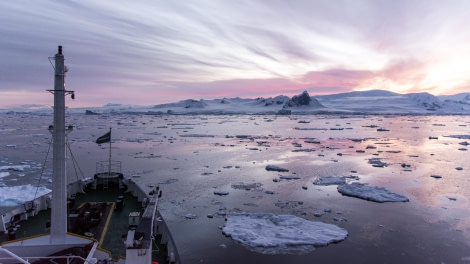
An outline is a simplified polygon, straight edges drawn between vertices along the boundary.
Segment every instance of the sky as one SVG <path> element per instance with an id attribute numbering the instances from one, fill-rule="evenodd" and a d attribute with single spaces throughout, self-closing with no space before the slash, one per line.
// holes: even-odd
<path id="1" fill-rule="evenodd" d="M 101 106 L 108 103 L 132 105 L 152 105 L 175 102 L 186 99 L 243 98 L 268 97 L 282 95 L 292 96 L 306 90 L 311 96 L 364 90 L 379 89 L 402 93 L 428 92 L 436 96 L 470 92 L 470 0 L 369 0 L 333 0 L 329 1 L 311 0 L 286 1 L 282 0 L 140 0 L 136 1 L 110 0 L 97 1 L 93 0 L 64 1 L 54 0 L 0 1 L 0 108 L 22 105 L 32 107 L 53 105 L 53 97 L 45 90 L 53 88 L 53 68 L 48 59 L 56 54 L 58 45 L 62 45 L 67 67 L 66 89 L 76 91 L 76 100 L 66 100 L 69 107 Z"/>

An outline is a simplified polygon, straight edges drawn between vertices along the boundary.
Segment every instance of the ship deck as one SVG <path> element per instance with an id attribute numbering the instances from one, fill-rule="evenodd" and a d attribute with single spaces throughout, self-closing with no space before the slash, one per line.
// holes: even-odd
<path id="1" fill-rule="evenodd" d="M 76 234 L 96 239 L 99 243 L 99 248 L 109 251 L 113 259 L 124 258 L 126 254 L 126 248 L 124 244 L 129 228 L 129 214 L 132 212 L 139 212 L 141 216 L 144 208 L 141 203 L 130 193 L 123 192 L 117 188 L 107 188 L 109 189 L 87 190 L 85 194 L 78 193 L 75 197 L 75 200 L 69 204 L 69 231 Z M 20 222 L 16 232 L 16 240 L 47 233 L 46 226 L 50 219 L 50 209 L 41 212 L 25 221 Z M 83 225 L 84 221 L 80 222 L 78 216 L 86 211 L 95 211 L 91 208 L 99 208 L 102 219 L 90 227 Z M 156 241 L 153 244 L 152 258 L 160 263 L 166 263 L 166 258 L 163 250 L 159 251 L 160 241 Z M 9 240 L 8 234 L 0 233 L 0 243 Z M 121 198 L 124 202 L 122 208 L 117 204 L 117 200 Z"/>
<path id="2" fill-rule="evenodd" d="M 125 249 L 124 242 L 129 226 L 129 212 L 142 212 L 142 205 L 129 193 L 124 193 L 111 189 L 106 189 L 102 190 L 87 190 L 85 194 L 77 194 L 76 197 L 75 204 L 77 208 L 82 208 L 88 204 L 96 204 L 95 206 L 101 207 L 103 204 L 107 211 L 103 214 L 103 218 L 93 230 L 88 230 L 78 235 L 83 235 L 92 237 L 99 241 L 99 247 L 110 251 L 113 259 L 120 257 L 125 256 Z M 116 202 L 119 196 L 123 196 L 124 204 L 121 210 L 116 210 Z"/>

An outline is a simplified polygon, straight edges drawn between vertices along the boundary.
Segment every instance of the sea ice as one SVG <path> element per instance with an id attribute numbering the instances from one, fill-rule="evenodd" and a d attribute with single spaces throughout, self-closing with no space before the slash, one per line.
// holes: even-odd
<path id="1" fill-rule="evenodd" d="M 301 201 L 282 201 L 280 200 L 276 202 L 275 205 L 276 206 L 283 209 L 293 209 L 304 203 Z"/>
<path id="2" fill-rule="evenodd" d="M 337 185 L 346 183 L 345 177 L 326 176 L 325 177 L 321 177 L 316 179 L 313 183 L 315 185 Z"/>
<path id="3" fill-rule="evenodd" d="M 470 139 L 470 135 L 446 135 L 448 136 L 444 136 L 447 137 L 455 138 L 460 139 Z"/>
<path id="4" fill-rule="evenodd" d="M 28 184 L 28 185 L 4 187 L 0 187 L 0 206 L 17 206 L 22 204 L 25 202 L 33 200 L 33 199 L 49 193 L 52 191 L 43 186 L 39 187 L 36 187 L 32 185 Z M 36 192 L 37 189 L 37 194 Z"/>
<path id="5" fill-rule="evenodd" d="M 241 182 L 237 183 L 233 183 L 231 186 L 231 188 L 236 189 L 240 189 L 249 191 L 252 190 L 261 190 L 262 188 L 261 189 L 262 184 L 260 183 L 246 183 Z"/>
<path id="6" fill-rule="evenodd" d="M 267 165 L 265 169 L 269 171 L 275 171 L 284 172 L 288 172 L 289 170 L 284 168 L 278 167 L 280 166 L 272 165 Z"/>
<path id="7" fill-rule="evenodd" d="M 171 184 L 179 181 L 177 180 L 179 179 L 172 178 L 170 179 L 169 179 L 162 181 L 158 182 L 158 184 Z"/>
<path id="8" fill-rule="evenodd" d="M 214 193 L 215 195 L 224 196 L 229 194 L 229 192 L 225 191 L 214 191 Z"/>
<path id="9" fill-rule="evenodd" d="M 195 219 L 198 217 L 196 216 L 198 215 L 189 213 L 185 215 L 185 218 L 188 219 Z"/>
<path id="10" fill-rule="evenodd" d="M 371 163 L 373 167 L 387 167 L 388 165 L 388 164 L 384 162 L 379 158 L 370 158 L 368 162 L 370 165 Z"/>
<path id="11" fill-rule="evenodd" d="M 202 134 L 182 134 L 184 135 L 180 135 L 180 137 L 215 137 L 214 135 Z"/>
<path id="12" fill-rule="evenodd" d="M 8 165 L 4 166 L 0 166 L 0 171 L 3 170 L 8 170 L 19 171 L 23 171 L 27 168 L 30 168 L 30 165 Z"/>
<path id="13" fill-rule="evenodd" d="M 314 216 L 319 217 L 323 216 L 325 213 L 326 212 L 319 211 L 315 211 L 313 214 Z"/>
<path id="14" fill-rule="evenodd" d="M 277 215 L 269 213 L 238 213 L 228 215 L 227 220 L 222 230 L 225 235 L 229 236 L 234 240 L 254 251 L 266 254 L 306 253 L 315 249 L 315 247 L 325 246 L 331 243 L 339 242 L 345 239 L 348 235 L 348 231 L 335 225 L 315 221 L 311 221 L 292 215 Z"/>
<path id="15" fill-rule="evenodd" d="M 280 179 L 289 180 L 295 180 L 300 179 L 300 177 L 295 175 L 290 175 L 286 176 L 280 176 Z"/>
<path id="16" fill-rule="evenodd" d="M 357 182 L 352 182 L 354 183 L 339 185 L 337 188 L 338 192 L 342 193 L 344 195 L 350 196 L 372 201 L 379 202 L 408 202 L 409 200 L 408 198 L 402 195 L 394 193 L 382 187 L 378 187 L 365 185 Z"/>

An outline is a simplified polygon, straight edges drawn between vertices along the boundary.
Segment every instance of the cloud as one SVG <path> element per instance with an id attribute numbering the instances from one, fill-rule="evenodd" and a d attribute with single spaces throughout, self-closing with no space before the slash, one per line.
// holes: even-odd
<path id="1" fill-rule="evenodd" d="M 373 74 L 369 72 L 351 71 L 339 70 L 330 70 L 323 72 L 311 72 L 302 77 L 297 80 L 293 80 L 285 78 L 253 79 L 238 79 L 208 82 L 178 82 L 168 83 L 172 88 L 175 94 L 178 94 L 178 100 L 189 99 L 193 94 L 197 98 L 211 99 L 215 98 L 232 97 L 263 97 L 276 96 L 281 94 L 291 96 L 307 90 L 313 94 L 318 94 L 337 93 L 350 91 L 359 83 L 365 79 L 370 78 Z"/>
<path id="2" fill-rule="evenodd" d="M 52 73 L 47 57 L 55 54 L 57 45 L 63 45 L 67 64 L 70 69 L 67 79 L 68 85 L 81 92 L 90 104 L 103 104 L 111 100 L 120 103 L 146 103 L 151 99 L 141 97 L 146 94 L 165 95 L 156 99 L 182 95 L 189 97 L 224 94 L 261 96 L 310 88 L 316 91 L 349 91 L 353 89 L 383 88 L 401 92 L 426 90 L 437 94 L 463 88 L 470 78 L 468 62 L 464 59 L 470 57 L 470 29 L 468 25 L 470 2 L 455 0 L 452 4 L 439 1 L 302 1 L 295 2 L 254 0 L 228 1 L 137 1 L 49 1 L 33 2 L 20 0 L 0 2 L 2 40 L 0 44 L 0 92 L 17 91 L 36 93 L 52 86 Z M 23 96 L 15 96 L 19 101 Z"/>

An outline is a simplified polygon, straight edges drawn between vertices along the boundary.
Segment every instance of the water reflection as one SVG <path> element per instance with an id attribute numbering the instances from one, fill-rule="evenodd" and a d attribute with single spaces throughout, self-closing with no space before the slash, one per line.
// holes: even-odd
<path id="1" fill-rule="evenodd" d="M 76 159 L 80 162 L 82 171 L 88 176 L 93 175 L 95 161 L 107 159 L 107 148 L 95 145 L 94 140 L 111 126 L 113 130 L 113 157 L 122 161 L 125 175 L 140 175 L 133 179 L 144 187 L 164 182 L 164 196 L 160 206 L 169 223 L 175 227 L 175 236 L 182 246 L 181 251 L 192 255 L 191 260 L 211 259 L 216 261 L 228 252 L 247 255 L 262 262 L 280 263 L 281 257 L 277 259 L 248 253 L 221 235 L 218 226 L 223 224 L 223 218 L 207 218 L 208 214 L 216 215 L 221 206 L 229 211 L 265 212 L 299 215 L 307 219 L 337 224 L 349 230 L 350 234 L 345 242 L 316 250 L 304 258 L 296 257 L 296 263 L 311 263 L 312 259 L 341 259 L 336 252 L 341 251 L 345 259 L 366 263 L 383 262 L 390 260 L 403 261 L 399 257 L 404 252 L 418 262 L 427 262 L 430 251 L 443 248 L 456 252 L 469 252 L 465 246 L 470 238 L 470 187 L 467 173 L 469 169 L 465 151 L 458 149 L 466 147 L 459 144 L 463 139 L 444 137 L 453 134 L 470 134 L 470 116 L 373 116 L 342 118 L 335 116 L 157 116 L 115 115 L 101 116 L 71 115 L 66 119 L 77 128 L 69 136 Z M 47 148 L 48 139 L 47 126 L 52 120 L 49 116 L 17 115 L 3 117 L 0 129 L 0 162 L 18 164 L 42 164 Z M 335 186 L 313 186 L 313 182 L 317 177 L 358 175 L 360 182 L 383 187 L 406 196 L 410 199 L 409 203 L 397 205 L 380 204 L 344 196 L 337 192 Z M 33 166 L 20 177 L 16 173 L 0 179 L 4 185 L 20 185 L 36 180 L 41 167 Z M 436 259 L 447 263 L 456 262 L 467 255 L 457 253 L 451 257 L 438 251 Z M 288 173 L 267 171 L 265 167 L 270 164 L 288 168 Z M 283 176 L 296 175 L 299 179 L 274 181 Z M 220 196 L 214 195 L 215 190 L 228 191 L 230 195 Z M 233 184 L 248 186 L 256 185 L 258 188 L 232 188 Z M 332 212 L 318 217 L 314 213 L 326 209 Z M 372 256 L 366 260 L 356 252 L 365 252 Z M 197 219 L 185 219 L 187 213 L 197 215 Z M 461 244 L 450 248 L 448 239 Z M 334 221 L 337 215 L 348 220 L 343 222 Z M 219 245 L 223 243 L 228 247 L 222 250 Z M 68 174 L 75 179 L 73 169 Z M 439 180 L 430 175 L 442 175 Z M 390 131 L 376 131 L 379 127 Z M 51 164 L 46 162 L 46 168 L 51 168 Z M 282 206 L 293 204 L 297 207 Z"/>

